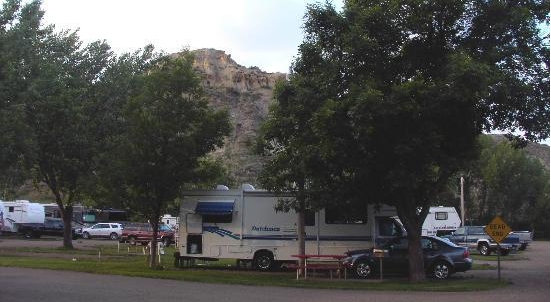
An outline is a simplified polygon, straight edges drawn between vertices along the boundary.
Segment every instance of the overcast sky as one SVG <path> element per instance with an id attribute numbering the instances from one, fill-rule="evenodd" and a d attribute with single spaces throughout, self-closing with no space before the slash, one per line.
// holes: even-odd
<path id="1" fill-rule="evenodd" d="M 207 48 L 215 48 L 229 53 L 236 62 L 247 67 L 256 66 L 268 72 L 288 72 L 291 63 L 303 38 L 302 25 L 307 3 L 319 2 L 314 0 L 151 0 L 44 0 L 42 7 L 45 12 L 44 20 L 46 24 L 55 24 L 57 30 L 70 29 L 79 29 L 79 35 L 83 41 L 106 40 L 116 53 L 131 52 L 148 44 L 153 44 L 157 49 L 170 53 L 176 52 L 185 47 L 192 49 Z M 342 6 L 342 0 L 332 0 L 339 10 Z"/>

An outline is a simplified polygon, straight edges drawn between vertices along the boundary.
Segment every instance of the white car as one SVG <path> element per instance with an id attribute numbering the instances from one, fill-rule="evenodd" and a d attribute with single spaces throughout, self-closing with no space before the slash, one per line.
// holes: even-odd
<path id="1" fill-rule="evenodd" d="M 82 229 L 82 235 L 81 235 L 83 239 L 98 238 L 108 238 L 113 240 L 117 240 L 121 236 L 122 232 L 122 225 L 119 223 L 97 223 L 91 227 Z"/>

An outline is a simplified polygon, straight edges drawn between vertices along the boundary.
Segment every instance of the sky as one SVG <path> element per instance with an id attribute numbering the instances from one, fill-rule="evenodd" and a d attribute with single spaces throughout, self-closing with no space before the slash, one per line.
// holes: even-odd
<path id="1" fill-rule="evenodd" d="M 267 72 L 288 72 L 292 61 L 303 38 L 302 25 L 307 3 L 316 3 L 316 0 L 153 0 L 43 0 L 42 8 L 45 12 L 44 20 L 45 24 L 54 24 L 57 30 L 79 30 L 79 35 L 84 42 L 91 42 L 97 40 L 106 40 L 116 53 L 132 52 L 149 44 L 153 44 L 156 49 L 169 53 L 177 52 L 186 47 L 192 49 L 213 48 L 225 51 L 239 64 L 247 67 L 256 66 Z M 342 0 L 331 0 L 339 10 L 342 6 Z"/>

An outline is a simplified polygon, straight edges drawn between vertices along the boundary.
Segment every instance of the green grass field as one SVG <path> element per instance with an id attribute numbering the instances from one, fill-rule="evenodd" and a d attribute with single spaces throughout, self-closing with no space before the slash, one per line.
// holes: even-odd
<path id="1" fill-rule="evenodd" d="M 68 250 L 61 248 L 17 248 L 9 250 L 1 249 L 0 266 L 74 271 L 101 274 L 122 275 L 127 276 L 178 280 L 198 282 L 263 286 L 274 286 L 329 289 L 380 290 L 397 291 L 474 291 L 494 289 L 508 285 L 505 281 L 499 282 L 493 279 L 464 278 L 460 276 L 455 276 L 450 280 L 445 281 L 429 279 L 424 282 L 412 284 L 403 279 L 386 279 L 382 281 L 377 280 L 333 279 L 326 277 L 304 280 L 295 280 L 295 271 L 287 271 L 264 273 L 248 270 L 238 270 L 234 268 L 235 260 L 227 259 L 215 262 L 201 263 L 194 268 L 180 269 L 173 267 L 173 247 L 165 248 L 165 255 L 161 256 L 161 269 L 150 269 L 147 264 L 147 256 L 143 255 L 141 247 L 130 247 L 130 254 L 127 247 L 121 245 L 120 250 L 115 246 L 99 246 L 95 249 L 77 250 Z M 477 269 L 492 269 L 487 267 Z"/>

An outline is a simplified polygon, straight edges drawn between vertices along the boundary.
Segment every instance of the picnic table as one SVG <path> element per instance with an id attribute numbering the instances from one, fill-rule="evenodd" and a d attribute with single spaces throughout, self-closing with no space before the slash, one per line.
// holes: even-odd
<path id="1" fill-rule="evenodd" d="M 332 271 L 335 270 L 339 278 L 340 278 L 344 267 L 341 264 L 340 260 L 347 255 L 332 255 L 310 254 L 305 254 L 303 255 L 293 255 L 291 256 L 300 259 L 304 259 L 304 265 L 297 264 L 289 266 L 289 268 L 296 268 L 297 272 L 297 279 L 299 279 L 301 269 L 304 269 L 304 279 L 307 279 L 308 270 L 328 270 L 330 274 L 330 278 L 332 278 Z M 346 280 L 346 270 L 344 270 L 344 276 Z"/>

